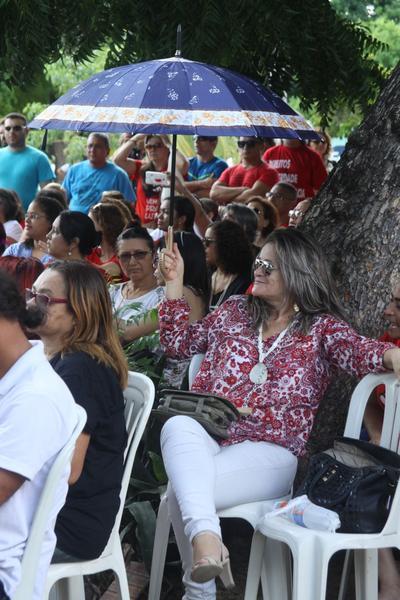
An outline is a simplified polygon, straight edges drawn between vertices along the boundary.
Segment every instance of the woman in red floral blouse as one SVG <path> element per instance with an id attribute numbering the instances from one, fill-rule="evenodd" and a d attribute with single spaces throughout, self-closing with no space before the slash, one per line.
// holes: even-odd
<path id="1" fill-rule="evenodd" d="M 291 229 L 277 229 L 270 235 L 254 265 L 254 282 L 252 296 L 233 296 L 215 311 L 196 323 L 188 324 L 189 307 L 182 297 L 183 264 L 177 248 L 172 253 L 164 251 L 162 269 L 166 282 L 166 299 L 159 308 L 160 338 L 169 356 L 185 358 L 204 352 L 205 357 L 191 389 L 215 393 L 231 400 L 246 415 L 231 426 L 230 438 L 220 445 L 192 418 L 174 417 L 164 425 L 161 438 L 162 451 L 170 482 L 169 503 L 171 517 L 183 562 L 186 600 L 215 598 L 215 576 L 219 575 L 230 584 L 228 551 L 222 544 L 217 510 L 242 503 L 279 497 L 289 491 L 296 471 L 296 456 L 303 454 L 318 406 L 332 375 L 339 369 L 361 378 L 367 373 L 393 369 L 400 375 L 400 348 L 360 336 L 346 323 L 326 261 L 319 247 L 301 232 Z"/>

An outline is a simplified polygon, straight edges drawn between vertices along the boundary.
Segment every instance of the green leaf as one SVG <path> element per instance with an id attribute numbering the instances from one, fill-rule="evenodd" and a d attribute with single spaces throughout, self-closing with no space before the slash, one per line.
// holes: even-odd
<path id="1" fill-rule="evenodd" d="M 136 523 L 136 536 L 140 545 L 141 550 L 144 563 L 148 572 L 150 572 L 156 524 L 156 514 L 150 502 L 145 501 L 143 502 L 136 502 L 129 505 L 128 510 L 133 517 Z"/>

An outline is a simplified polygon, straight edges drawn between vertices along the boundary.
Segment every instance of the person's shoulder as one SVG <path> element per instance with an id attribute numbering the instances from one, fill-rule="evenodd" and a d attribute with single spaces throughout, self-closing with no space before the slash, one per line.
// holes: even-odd
<path id="1" fill-rule="evenodd" d="M 109 159 L 106 163 L 106 169 L 111 173 L 113 173 L 123 178 L 128 178 L 126 171 L 111 161 Z"/>
<path id="2" fill-rule="evenodd" d="M 87 170 L 89 169 L 89 162 L 88 160 L 84 160 L 70 165 L 67 170 L 66 177 L 70 176 L 70 175 L 80 171 Z"/>
<path id="3" fill-rule="evenodd" d="M 241 163 L 238 163 L 226 169 L 226 172 L 233 173 L 245 170 L 245 169 Z"/>
<path id="4" fill-rule="evenodd" d="M 23 151 L 23 155 L 26 157 L 31 157 L 38 161 L 45 161 L 46 163 L 50 163 L 49 159 L 46 153 L 32 146 L 27 145 Z"/>
<path id="5" fill-rule="evenodd" d="M 22 242 L 17 242 L 13 244 L 12 244 L 7 248 L 3 254 L 3 256 L 12 256 L 29 257 L 31 254 L 30 248 L 29 248 Z"/>
<path id="6" fill-rule="evenodd" d="M 94 358 L 84 351 L 73 351 L 71 352 L 66 352 L 61 355 L 58 355 L 50 362 L 57 373 L 70 372 L 85 375 L 94 370 L 98 370 L 102 365 Z"/>
<path id="7" fill-rule="evenodd" d="M 228 165 L 226 161 L 220 157 L 216 156 L 214 156 L 212 160 L 212 164 L 217 165 L 222 167 L 223 166 L 228 169 Z"/>
<path id="8" fill-rule="evenodd" d="M 281 143 L 280 145 L 276 145 L 269 148 L 264 152 L 263 159 L 266 160 L 271 157 L 273 157 L 280 153 L 283 147 L 284 147 Z"/>

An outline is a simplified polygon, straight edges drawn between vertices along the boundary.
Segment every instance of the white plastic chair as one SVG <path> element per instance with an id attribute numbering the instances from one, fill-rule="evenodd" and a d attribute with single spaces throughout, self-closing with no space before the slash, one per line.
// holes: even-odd
<path id="1" fill-rule="evenodd" d="M 161 592 L 163 574 L 171 524 L 168 512 L 168 490 L 161 499 L 158 512 L 153 550 L 148 599 L 152 600 L 159 600 Z M 262 584 L 265 594 L 269 593 L 273 599 L 277 585 L 282 594 L 287 594 L 283 598 L 288 598 L 288 585 L 285 585 L 286 577 L 286 571 L 285 567 L 288 557 L 286 550 L 282 544 L 273 543 L 273 559 L 261 573 Z M 218 511 L 218 517 L 223 518 L 238 518 L 246 520 L 254 529 L 260 518 L 267 512 L 272 510 L 275 502 L 289 499 L 290 495 L 283 497 L 239 505 Z M 188 378 L 190 388 L 199 369 L 204 356 L 203 354 L 197 354 L 192 359 L 189 367 Z M 244 600 L 248 600 L 246 595 Z"/>
<path id="2" fill-rule="evenodd" d="M 25 600 L 33 597 L 33 593 L 38 569 L 38 565 L 40 557 L 40 550 L 44 535 L 48 524 L 49 514 L 51 510 L 54 499 L 54 495 L 68 463 L 71 459 L 75 446 L 76 441 L 82 431 L 86 421 L 86 411 L 76 404 L 77 422 L 73 431 L 68 441 L 59 453 L 48 473 L 46 480 L 32 523 L 21 564 L 21 579 L 16 591 L 13 596 L 13 600 Z"/>
<path id="3" fill-rule="evenodd" d="M 355 534 L 322 532 L 301 527 L 278 516 L 273 518 L 264 517 L 257 526 L 253 539 L 248 578 L 251 574 L 253 582 L 252 589 L 247 600 L 256 599 L 258 585 L 262 564 L 269 561 L 270 557 L 264 547 L 266 538 L 283 542 L 290 547 L 293 557 L 293 593 L 292 600 L 325 600 L 328 563 L 333 554 L 341 549 L 354 550 L 356 596 L 356 600 L 378 600 L 378 586 L 377 549 L 387 547 L 400 547 L 400 486 L 398 486 L 393 501 L 390 513 L 385 526 L 381 532 L 372 534 Z M 369 397 L 376 387 L 381 384 L 385 385 L 385 406 L 381 445 L 399 453 L 400 431 L 400 402 L 399 387 L 394 374 L 383 374 L 379 375 L 369 374 L 354 389 L 349 408 L 344 435 L 348 437 L 359 438 L 365 407 Z"/>
<path id="4" fill-rule="evenodd" d="M 57 582 L 56 593 L 52 592 L 51 597 L 60 600 L 85 600 L 83 576 L 100 572 L 110 569 L 115 572 L 119 593 L 119 597 L 123 600 L 130 600 L 129 589 L 124 560 L 119 534 L 119 529 L 135 455 L 153 406 L 155 391 L 153 383 L 146 375 L 129 371 L 128 386 L 124 393 L 125 401 L 125 418 L 128 435 L 128 439 L 124 458 L 125 462 L 120 494 L 120 505 L 110 537 L 106 547 L 99 558 L 92 560 L 78 562 L 51 564 L 47 578 L 45 598 L 48 598 L 52 586 Z"/>

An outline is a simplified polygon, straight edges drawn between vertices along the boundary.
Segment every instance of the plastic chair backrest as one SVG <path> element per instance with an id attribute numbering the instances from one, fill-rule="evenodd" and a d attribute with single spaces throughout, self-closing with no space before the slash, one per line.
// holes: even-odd
<path id="1" fill-rule="evenodd" d="M 125 502 L 127 492 L 137 448 L 142 437 L 153 406 L 155 395 L 155 390 L 154 385 L 150 378 L 142 374 L 130 371 L 128 375 L 128 385 L 124 393 L 125 403 L 125 420 L 128 437 L 124 457 L 124 471 L 121 484 L 120 497 L 120 505 L 110 537 L 102 556 L 109 553 L 115 540 L 119 540 L 119 529 Z"/>
<path id="2" fill-rule="evenodd" d="M 192 357 L 189 367 L 188 376 L 189 390 L 191 389 L 194 379 L 196 376 L 200 368 L 202 362 L 204 358 L 205 354 L 197 354 Z"/>
<path id="3" fill-rule="evenodd" d="M 74 451 L 76 442 L 84 427 L 87 417 L 85 410 L 76 404 L 77 420 L 76 425 L 66 445 L 61 449 L 48 473 L 44 487 L 33 519 L 32 524 L 21 563 L 21 580 L 15 593 L 12 600 L 24 600 L 33 597 L 33 593 L 35 584 L 40 556 L 40 551 L 46 529 L 56 490 Z"/>
<path id="4" fill-rule="evenodd" d="M 386 373 L 382 374 L 370 374 L 363 378 L 356 387 L 352 395 L 349 408 L 344 435 L 350 437 L 359 438 L 364 413 L 366 405 L 370 396 L 378 385 L 385 384 L 385 403 L 382 432 L 380 445 L 393 451 L 399 453 L 400 449 L 400 388 L 399 383 L 396 377 L 393 373 Z M 400 533 L 400 485 L 398 485 L 396 491 L 392 504 L 389 516 L 382 532 L 383 535 L 387 534 Z"/>

